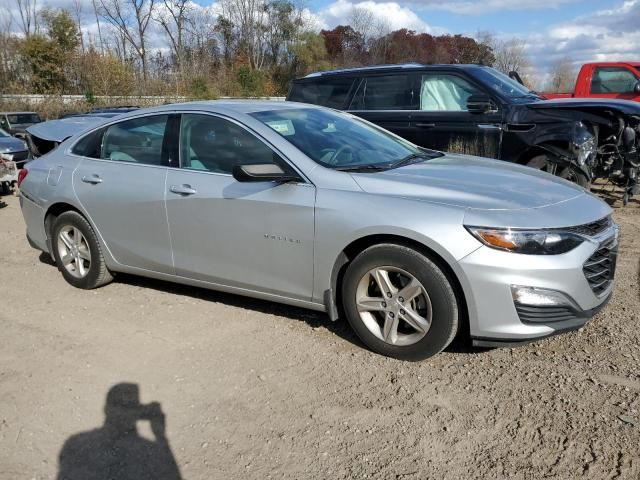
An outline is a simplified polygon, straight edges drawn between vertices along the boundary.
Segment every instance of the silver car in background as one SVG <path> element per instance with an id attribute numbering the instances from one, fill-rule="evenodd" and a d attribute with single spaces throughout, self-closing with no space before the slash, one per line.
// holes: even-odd
<path id="1" fill-rule="evenodd" d="M 470 336 L 476 345 L 492 346 L 529 341 L 580 327 L 602 307 L 611 295 L 616 258 L 618 229 L 606 204 L 577 185 L 529 168 L 487 159 L 434 152 L 416 146 L 376 126 L 345 113 L 298 103 L 230 101 L 178 104 L 136 111 L 104 122 L 64 141 L 57 149 L 30 163 L 20 179 L 21 205 L 31 246 L 51 254 L 64 278 L 75 287 L 91 289 L 109 282 L 119 271 L 265 299 L 327 312 L 331 319 L 346 318 L 362 341 L 373 351 L 401 359 L 420 360 L 443 350 L 458 333 Z"/>

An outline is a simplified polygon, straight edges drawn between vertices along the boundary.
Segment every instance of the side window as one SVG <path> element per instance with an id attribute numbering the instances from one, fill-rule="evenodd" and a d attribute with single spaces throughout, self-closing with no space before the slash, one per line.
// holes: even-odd
<path id="1" fill-rule="evenodd" d="M 289 100 L 298 102 L 309 103 L 337 109 L 342 108 L 353 83 L 355 79 L 346 77 L 338 77 L 330 79 L 323 79 L 311 82 L 297 82 L 293 84 L 289 96 Z"/>
<path id="2" fill-rule="evenodd" d="M 196 114 L 182 114 L 180 133 L 180 151 L 181 167 L 187 169 L 228 174 L 232 173 L 234 166 L 239 165 L 280 162 L 279 156 L 260 140 L 252 134 L 234 123 L 215 116 Z"/>
<path id="3" fill-rule="evenodd" d="M 106 127 L 102 139 L 99 158 L 117 161 L 156 165 L 162 165 L 162 150 L 168 115 L 156 115 L 126 120 Z"/>
<path id="4" fill-rule="evenodd" d="M 441 74 L 434 74 L 430 75 L 423 75 L 421 79 L 420 98 L 420 110 L 425 111 L 467 111 L 467 100 L 471 95 L 483 93 L 481 91 L 464 79 L 455 75 Z"/>
<path id="5" fill-rule="evenodd" d="M 417 105 L 414 99 L 414 93 L 409 85 L 409 79 L 408 75 L 392 75 L 369 77 L 365 77 L 360 84 L 350 106 L 350 110 L 401 110 L 416 109 Z"/>
<path id="6" fill-rule="evenodd" d="M 100 158 L 101 152 L 102 139 L 106 128 L 102 128 L 94 131 L 88 134 L 82 138 L 75 144 L 71 150 L 73 154 L 91 158 Z"/>
<path id="7" fill-rule="evenodd" d="M 591 89 L 592 93 L 630 93 L 634 92 L 634 88 L 638 80 L 634 74 L 628 69 L 621 67 L 597 67 L 592 78 Z"/>

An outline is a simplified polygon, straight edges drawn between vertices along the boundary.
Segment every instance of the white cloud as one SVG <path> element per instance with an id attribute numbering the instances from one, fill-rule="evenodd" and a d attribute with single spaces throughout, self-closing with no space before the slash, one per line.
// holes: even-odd
<path id="1" fill-rule="evenodd" d="M 337 0 L 319 11 L 315 14 L 322 28 L 333 28 L 338 25 L 344 25 L 349 24 L 350 18 L 355 8 L 367 10 L 373 14 L 374 20 L 384 24 L 389 27 L 391 31 L 404 28 L 418 32 L 435 33 L 443 33 L 444 29 L 431 26 L 424 21 L 412 10 L 395 2 L 376 2 L 371 0 L 367 0 L 360 2 L 352 2 L 348 0 Z"/>
<path id="2" fill-rule="evenodd" d="M 586 15 L 578 17 L 572 21 L 552 26 L 545 31 L 531 35 L 527 39 L 527 50 L 537 67 L 544 72 L 555 62 L 566 57 L 571 59 L 576 66 L 591 61 L 606 61 L 637 60 L 640 41 L 640 0 L 627 0 L 607 9 L 602 10 Z"/>
<path id="3" fill-rule="evenodd" d="M 546 10 L 557 9 L 565 5 L 578 2 L 581 0 L 448 0 L 444 1 L 440 0 L 411 0 L 410 3 L 426 8 L 430 9 L 447 11 L 455 14 L 472 15 L 479 15 L 496 12 L 505 11 L 536 10 Z"/>

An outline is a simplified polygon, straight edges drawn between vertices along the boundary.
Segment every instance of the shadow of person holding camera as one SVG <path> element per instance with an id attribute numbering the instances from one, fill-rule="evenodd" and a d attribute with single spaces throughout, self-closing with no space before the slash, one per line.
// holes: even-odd
<path id="1" fill-rule="evenodd" d="M 65 442 L 59 457 L 59 465 L 58 480 L 138 480 L 153 479 L 172 480 L 181 478 L 178 467 L 165 434 L 165 417 L 158 402 L 141 404 L 139 400 L 139 388 L 137 384 L 121 383 L 112 387 L 107 394 L 105 408 L 105 422 L 101 428 L 73 435 Z M 149 420 L 155 441 L 141 437 L 138 433 L 136 423 L 142 420 Z"/>

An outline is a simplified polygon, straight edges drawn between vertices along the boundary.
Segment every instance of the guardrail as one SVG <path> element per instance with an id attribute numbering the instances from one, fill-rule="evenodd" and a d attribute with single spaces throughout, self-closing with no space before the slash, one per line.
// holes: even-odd
<path id="1" fill-rule="evenodd" d="M 93 96 L 92 101 L 98 104 L 107 105 L 158 105 L 166 103 L 174 103 L 191 101 L 193 98 L 182 96 Z M 0 102 L 22 102 L 35 105 L 51 100 L 56 100 L 60 101 L 64 104 L 71 104 L 88 101 L 87 97 L 83 95 L 56 95 L 34 94 L 0 94 Z M 284 101 L 286 97 L 219 97 L 219 99 L 254 99 L 278 101 Z"/>

